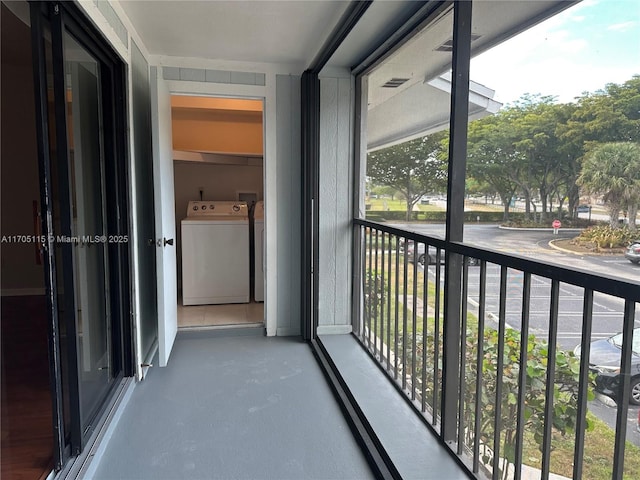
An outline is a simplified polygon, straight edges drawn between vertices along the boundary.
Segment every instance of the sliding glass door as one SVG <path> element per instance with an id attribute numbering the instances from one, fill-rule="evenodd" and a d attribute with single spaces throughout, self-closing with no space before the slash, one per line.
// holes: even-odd
<path id="1" fill-rule="evenodd" d="M 52 386 L 57 407 L 58 455 L 57 468 L 61 466 L 67 457 L 80 452 L 95 429 L 102 411 L 120 378 L 131 373 L 131 342 L 129 316 L 128 222 L 126 160 L 124 148 L 124 66 L 73 5 L 44 2 L 32 4 L 33 42 L 37 113 L 40 126 L 39 147 L 42 200 L 43 252 L 50 267 L 46 285 L 50 300 L 50 349 L 56 370 Z"/>
<path id="2" fill-rule="evenodd" d="M 71 236 L 74 240 L 73 255 L 75 282 L 74 298 L 76 309 L 76 341 L 78 350 L 81 421 L 85 426 L 94 414 L 112 379 L 110 353 L 109 305 L 107 301 L 109 294 L 105 214 L 104 178 L 103 123 L 101 116 L 100 80 L 101 71 L 99 62 L 66 31 L 63 34 L 65 77 L 67 146 L 71 200 Z"/>

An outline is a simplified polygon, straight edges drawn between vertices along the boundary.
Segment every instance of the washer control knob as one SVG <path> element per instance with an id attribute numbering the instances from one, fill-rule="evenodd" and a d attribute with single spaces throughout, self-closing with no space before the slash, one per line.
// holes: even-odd
<path id="1" fill-rule="evenodd" d="M 240 210 L 240 206 L 238 205 L 234 205 L 233 207 L 233 211 L 235 212 L 239 212 Z"/>
<path id="2" fill-rule="evenodd" d="M 198 211 L 198 206 L 196 205 L 195 204 L 192 208 L 193 211 Z"/>

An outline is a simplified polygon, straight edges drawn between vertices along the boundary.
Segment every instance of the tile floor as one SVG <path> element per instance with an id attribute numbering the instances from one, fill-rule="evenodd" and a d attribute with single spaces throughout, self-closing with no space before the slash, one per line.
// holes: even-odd
<path id="1" fill-rule="evenodd" d="M 190 327 L 197 327 L 216 326 L 262 324 L 264 320 L 264 304 L 254 302 L 242 304 L 205 305 L 183 306 L 181 298 L 179 299 L 177 311 L 179 328 Z"/>

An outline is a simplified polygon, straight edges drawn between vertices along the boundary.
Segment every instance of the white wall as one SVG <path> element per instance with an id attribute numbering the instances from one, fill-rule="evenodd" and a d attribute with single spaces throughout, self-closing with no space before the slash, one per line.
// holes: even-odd
<path id="1" fill-rule="evenodd" d="M 352 233 L 351 220 L 352 216 L 353 148 L 353 117 L 354 89 L 353 80 L 349 77 L 333 77 L 321 76 L 320 94 L 321 98 L 320 129 L 319 256 L 319 283 L 318 334 L 345 333 L 351 332 L 352 261 L 351 259 Z"/>

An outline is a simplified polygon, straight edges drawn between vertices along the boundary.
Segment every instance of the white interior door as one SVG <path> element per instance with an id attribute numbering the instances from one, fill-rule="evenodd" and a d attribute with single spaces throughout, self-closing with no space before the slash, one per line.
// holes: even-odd
<path id="1" fill-rule="evenodd" d="M 156 224 L 157 268 L 158 334 L 159 366 L 166 366 L 171 352 L 177 331 L 177 281 L 175 240 L 174 181 L 172 149 L 171 101 L 169 90 L 161 75 L 161 68 L 151 66 L 151 92 L 152 114 L 153 151 L 155 212 Z"/>

